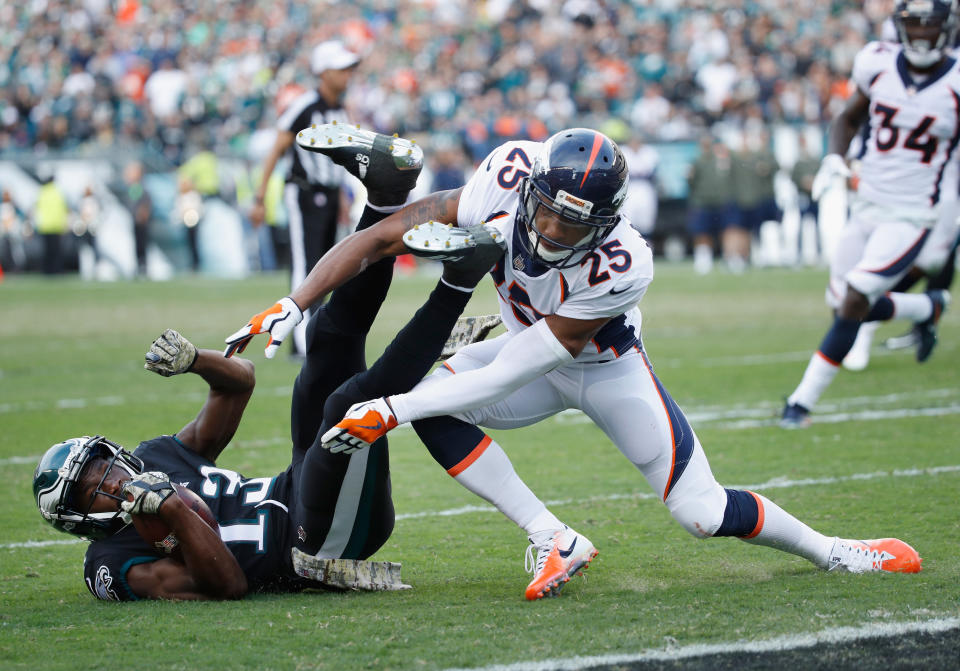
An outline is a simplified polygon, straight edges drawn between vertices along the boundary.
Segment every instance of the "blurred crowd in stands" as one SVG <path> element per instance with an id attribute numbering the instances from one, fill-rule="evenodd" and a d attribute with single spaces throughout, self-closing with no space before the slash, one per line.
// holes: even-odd
<path id="1" fill-rule="evenodd" d="M 622 122 L 649 139 L 691 139 L 714 121 L 824 122 L 844 95 L 853 57 L 889 13 L 891 2 L 843 2 L 819 0 L 565 0 L 361 0 L 347 3 L 265 0 L 32 0 L 0 7 L 0 148 L 53 149 L 132 142 L 151 144 L 177 163 L 192 143 L 240 150 L 270 112 L 277 94 L 287 84 L 309 81 L 309 49 L 320 41 L 338 36 L 364 57 L 347 104 L 358 121 L 384 131 L 448 133 L 462 139 L 475 161 L 500 140 L 523 136 L 539 139 L 558 129 L 578 125 L 599 128 Z"/>
<path id="2" fill-rule="evenodd" d="M 295 92 L 314 86 L 308 63 L 312 46 L 335 37 L 363 56 L 345 103 L 352 119 L 380 131 L 427 137 L 436 188 L 454 186 L 494 146 L 510 138 L 542 139 L 564 127 L 585 126 L 600 129 L 624 145 L 686 141 L 695 149 L 704 136 L 723 137 L 727 128 L 750 136 L 781 125 L 824 127 L 845 99 L 853 57 L 865 42 L 876 37 L 893 0 L 850 2 L 823 0 L 382 0 L 329 1 L 267 0 L 29 0 L 0 6 L 0 159 L 68 153 L 72 157 L 142 155 L 160 169 L 177 169 L 203 151 L 257 162 L 257 134 L 273 127 L 279 110 Z"/>

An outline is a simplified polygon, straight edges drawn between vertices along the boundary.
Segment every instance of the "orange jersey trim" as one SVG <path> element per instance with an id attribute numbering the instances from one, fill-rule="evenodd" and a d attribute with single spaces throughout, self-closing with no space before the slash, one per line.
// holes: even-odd
<path id="1" fill-rule="evenodd" d="M 455 477 L 461 473 L 474 463 L 483 453 L 492 441 L 490 437 L 485 435 L 478 445 L 462 460 L 459 463 L 447 470 L 447 472 L 450 476 Z"/>
<path id="2" fill-rule="evenodd" d="M 825 355 L 818 349 L 815 354 L 822 358 L 826 362 L 835 367 L 839 367 L 841 365 L 840 362 L 835 361 L 831 359 Z"/>
<path id="3" fill-rule="evenodd" d="M 758 508 L 758 519 L 755 527 L 748 535 L 740 537 L 744 539 L 751 539 L 758 535 L 764 526 L 765 516 L 763 503 L 759 496 L 749 490 L 745 490 L 753 497 L 757 504 Z"/>

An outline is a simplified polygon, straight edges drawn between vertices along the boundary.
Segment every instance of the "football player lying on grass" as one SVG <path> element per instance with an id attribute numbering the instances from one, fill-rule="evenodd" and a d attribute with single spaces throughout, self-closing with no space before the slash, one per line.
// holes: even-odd
<path id="1" fill-rule="evenodd" d="M 386 439 L 357 455 L 335 454 L 319 447 L 319 436 L 354 403 L 367 397 L 411 389 L 432 367 L 478 282 L 503 254 L 502 241 L 478 226 L 472 234 L 469 254 L 448 264 L 430 297 L 369 370 L 365 370 L 365 338 L 389 289 L 393 271 L 393 258 L 374 263 L 336 291 L 308 322 L 306 357 L 296 381 L 291 402 L 292 455 L 289 467 L 273 477 L 249 478 L 215 464 L 237 430 L 255 383 L 253 363 L 196 347 L 174 330 L 166 330 L 147 351 L 145 368 L 164 376 L 193 373 L 209 384 L 209 394 L 199 413 L 178 432 L 144 441 L 131 453 L 101 436 L 74 438 L 53 445 L 42 458 L 34 477 L 34 497 L 43 517 L 57 529 L 90 539 L 84 563 L 84 577 L 91 592 L 100 599 L 236 599 L 252 591 L 293 591 L 321 584 L 345 589 L 403 589 L 398 564 L 365 561 L 391 536 L 394 520 Z M 414 154 L 417 170 L 379 171 L 380 183 L 404 194 L 414 185 L 421 155 Z M 301 319 L 301 311 L 287 298 L 280 308 L 263 316 L 267 324 Z M 358 224 L 358 230 L 370 226 L 392 210 L 370 202 Z"/>

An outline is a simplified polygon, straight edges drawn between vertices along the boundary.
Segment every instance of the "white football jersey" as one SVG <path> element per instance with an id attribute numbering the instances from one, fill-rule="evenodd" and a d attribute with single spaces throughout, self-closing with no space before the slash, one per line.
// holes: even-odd
<path id="1" fill-rule="evenodd" d="M 538 262 L 527 253 L 518 238 L 527 233 L 515 223 L 519 200 L 518 186 L 522 178 L 529 174 L 534 159 L 543 144 L 529 141 L 512 141 L 499 146 L 480 164 L 461 194 L 458 213 L 458 226 L 465 227 L 484 222 L 497 226 L 507 241 L 507 253 L 492 272 L 498 292 L 502 319 L 509 332 L 516 333 L 550 314 L 585 320 L 607 317 L 611 319 L 577 358 L 578 362 L 607 361 L 642 348 L 640 336 L 641 315 L 637 306 L 653 277 L 652 249 L 624 216 L 596 250 L 585 256 L 579 264 L 567 269 L 550 268 Z"/>
<path id="2" fill-rule="evenodd" d="M 942 200 L 955 198 L 957 191 L 957 145 L 960 138 L 960 69 L 953 58 L 948 58 L 943 66 L 924 79 L 913 79 L 900 45 L 883 42 L 870 42 L 856 55 L 851 77 L 859 89 L 870 100 L 868 130 L 863 142 L 858 193 L 867 200 L 894 208 L 906 208 L 935 217 L 935 211 Z"/>

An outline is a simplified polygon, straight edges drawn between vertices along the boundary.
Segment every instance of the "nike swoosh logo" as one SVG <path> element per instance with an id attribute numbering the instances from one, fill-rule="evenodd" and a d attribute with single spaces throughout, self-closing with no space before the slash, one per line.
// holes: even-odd
<path id="1" fill-rule="evenodd" d="M 364 425 L 358 425 L 358 428 L 363 429 L 374 431 L 380 430 L 383 427 L 382 422 L 379 422 L 375 425 L 370 426 Z"/>
<path id="2" fill-rule="evenodd" d="M 570 556 L 576 546 L 577 540 L 575 537 L 573 543 L 565 550 L 559 550 L 558 548 L 558 553 L 561 558 L 565 559 Z"/>
<path id="3" fill-rule="evenodd" d="M 612 295 L 615 295 L 620 294 L 626 291 L 628 289 L 626 288 L 625 288 L 619 291 L 612 289 L 608 292 Z"/>

